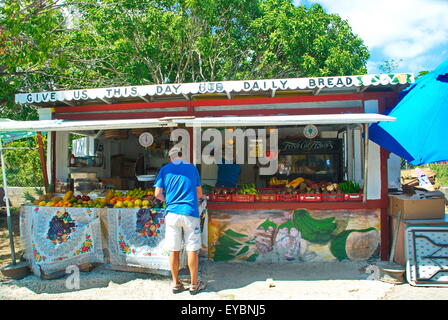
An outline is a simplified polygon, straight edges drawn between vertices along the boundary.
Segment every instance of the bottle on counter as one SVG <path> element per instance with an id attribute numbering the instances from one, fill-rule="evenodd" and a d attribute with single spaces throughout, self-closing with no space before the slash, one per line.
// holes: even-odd
<path id="1" fill-rule="evenodd" d="M 76 162 L 75 159 L 75 157 L 73 153 L 70 155 L 70 159 L 69 164 L 71 167 L 74 167 Z"/>

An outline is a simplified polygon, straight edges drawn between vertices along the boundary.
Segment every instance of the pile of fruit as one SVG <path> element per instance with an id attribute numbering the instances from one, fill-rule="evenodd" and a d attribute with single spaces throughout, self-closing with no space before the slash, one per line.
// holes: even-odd
<path id="1" fill-rule="evenodd" d="M 108 191 L 106 195 L 106 203 L 108 207 L 119 208 L 151 208 L 155 201 L 154 192 L 152 189 L 146 190 L 140 188 L 127 191 L 126 194 L 112 190 Z"/>
<path id="2" fill-rule="evenodd" d="M 153 189 L 143 190 L 145 189 L 137 188 L 136 189 L 130 190 L 125 193 L 120 191 L 112 190 L 107 191 L 105 197 L 101 197 L 93 199 L 86 195 L 74 195 L 73 191 L 67 191 L 63 197 L 53 195 L 52 193 L 40 194 L 37 199 L 32 197 L 27 193 L 27 200 L 38 206 L 65 207 L 76 207 L 99 208 L 148 208 L 159 207 L 162 205 L 156 202 Z"/>
<path id="3" fill-rule="evenodd" d="M 341 189 L 337 183 L 310 183 L 300 182 L 299 184 L 295 183 L 289 183 L 286 188 L 280 191 L 281 194 L 337 194 L 341 193 Z"/>
<path id="4" fill-rule="evenodd" d="M 237 189 L 235 188 L 216 187 L 214 187 L 211 193 L 211 194 L 216 195 L 226 195 L 235 194 Z"/>
<path id="5" fill-rule="evenodd" d="M 62 207 L 95 207 L 100 202 L 99 199 L 93 200 L 87 195 L 82 195 L 74 196 L 73 191 L 67 191 L 63 198 L 59 196 L 54 196 L 51 192 L 44 195 L 39 195 L 38 199 L 33 199 L 33 204 L 41 206 Z"/>

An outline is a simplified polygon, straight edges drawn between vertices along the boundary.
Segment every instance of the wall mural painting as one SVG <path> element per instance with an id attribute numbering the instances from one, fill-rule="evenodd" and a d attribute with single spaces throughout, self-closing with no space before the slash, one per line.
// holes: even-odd
<path id="1" fill-rule="evenodd" d="M 380 233 L 380 210 L 353 210 L 349 211 L 321 210 L 310 211 L 303 209 L 297 210 L 247 211 L 214 211 L 209 214 L 209 258 L 214 261 L 246 261 L 269 262 L 296 261 L 330 261 L 345 260 L 360 261 L 378 257 L 379 253 Z"/>

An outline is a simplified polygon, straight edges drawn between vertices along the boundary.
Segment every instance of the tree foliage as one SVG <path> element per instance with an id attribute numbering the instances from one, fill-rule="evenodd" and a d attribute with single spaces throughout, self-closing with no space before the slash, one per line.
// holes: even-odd
<path id="1" fill-rule="evenodd" d="M 32 108 L 25 106 L 13 106 L 13 93 L 88 87 L 249 79 L 364 74 L 369 53 L 362 40 L 353 33 L 348 23 L 337 15 L 326 13 L 320 5 L 314 5 L 309 8 L 294 5 L 291 0 L 84 0 L 10 0 L 0 5 L 0 103 L 3 117 L 26 119 L 35 117 Z"/>
<path id="2" fill-rule="evenodd" d="M 6 0 L 0 3 L 0 117 L 21 120 L 35 119 L 37 114 L 32 106 L 14 104 L 14 94 L 20 92 L 32 92 L 92 87 L 229 80 L 363 74 L 369 54 L 362 40 L 353 33 L 348 23 L 337 15 L 326 13 L 320 5 L 314 5 L 309 8 L 294 5 L 291 0 L 62 0 Z M 7 155 L 7 162 L 18 171 L 12 175 L 13 184 L 22 185 L 35 180 L 41 186 L 37 150 L 23 151 L 11 150 Z M 11 142 L 10 147 L 22 147 L 35 140 Z"/>
<path id="3" fill-rule="evenodd" d="M 6 165 L 5 170 L 8 186 L 21 187 L 43 186 L 43 177 L 38 148 L 37 147 L 37 136 L 15 141 L 4 144 L 4 157 Z M 43 147 L 46 148 L 46 143 L 47 139 L 43 135 Z M 2 179 L 0 179 L 0 186 L 4 185 Z"/>

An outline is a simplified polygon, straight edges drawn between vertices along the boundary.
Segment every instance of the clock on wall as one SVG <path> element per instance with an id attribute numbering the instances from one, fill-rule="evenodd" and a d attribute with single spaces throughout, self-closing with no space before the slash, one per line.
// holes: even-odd
<path id="1" fill-rule="evenodd" d="M 316 126 L 311 124 L 306 126 L 305 127 L 303 131 L 305 137 L 309 139 L 315 138 L 318 134 L 318 130 Z"/>

